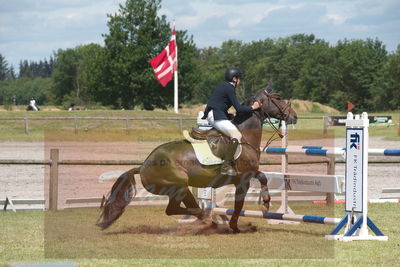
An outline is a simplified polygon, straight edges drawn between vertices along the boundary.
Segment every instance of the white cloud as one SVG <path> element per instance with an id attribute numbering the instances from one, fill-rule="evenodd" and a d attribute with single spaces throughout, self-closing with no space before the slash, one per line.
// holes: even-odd
<path id="1" fill-rule="evenodd" d="M 248 2 L 244 1 L 243 3 L 233 5 L 228 2 L 225 4 L 220 4 L 215 1 L 202 1 L 197 0 L 189 2 L 189 8 L 192 10 L 193 14 L 177 16 L 177 23 L 184 25 L 189 29 L 193 29 L 202 26 L 202 24 L 211 19 L 221 19 L 222 22 L 227 22 L 230 27 L 235 27 L 241 24 L 245 26 L 248 26 L 260 23 L 263 19 L 267 17 L 271 12 L 286 8 L 297 8 L 302 5 L 277 5 L 264 2 Z M 173 14 L 173 10 L 166 8 L 164 8 L 162 13 L 167 14 Z"/>
<path id="2" fill-rule="evenodd" d="M 323 20 L 321 21 L 332 21 L 334 25 L 341 25 L 345 23 L 347 18 L 346 17 L 345 15 L 341 14 L 326 14 Z"/>
<path id="3" fill-rule="evenodd" d="M 101 35 L 107 32 L 107 14 L 115 12 L 118 8 L 118 4 L 124 0 L 37 0 L 33 1 L 29 0 L 19 0 L 15 2 L 7 0 L 0 10 L 0 53 L 5 56 L 9 63 L 17 67 L 20 60 L 36 60 L 50 57 L 55 50 L 62 49 L 71 48 L 77 45 L 89 43 L 94 41 L 102 44 L 103 39 Z M 9 2 L 13 2 L 12 6 Z"/>
<path id="4" fill-rule="evenodd" d="M 241 23 L 241 19 L 239 18 L 233 18 L 235 19 L 230 19 L 228 22 L 229 27 L 232 28 L 233 28 Z"/>
<path id="5" fill-rule="evenodd" d="M 224 41 L 231 39 L 242 40 L 246 42 L 268 38 L 285 37 L 295 33 L 314 33 L 316 37 L 331 42 L 344 39 L 376 37 L 384 42 L 389 42 L 391 46 L 388 50 L 393 50 L 400 42 L 400 23 L 398 17 L 400 13 L 400 2 L 396 0 L 356 0 L 352 1 L 342 0 L 309 1 L 299 0 L 192 0 L 188 1 L 176 0 L 163 0 L 160 14 L 166 14 L 169 22 L 176 18 L 176 26 L 178 30 L 188 30 L 188 34 L 193 34 L 197 47 L 218 46 Z M 118 9 L 118 4 L 126 2 L 123 0 L 0 0 L 0 53 L 16 68 L 20 59 L 35 60 L 50 56 L 55 49 L 73 47 L 80 44 L 92 42 L 102 43 L 103 39 L 101 35 L 108 32 L 106 14 L 115 13 Z"/>

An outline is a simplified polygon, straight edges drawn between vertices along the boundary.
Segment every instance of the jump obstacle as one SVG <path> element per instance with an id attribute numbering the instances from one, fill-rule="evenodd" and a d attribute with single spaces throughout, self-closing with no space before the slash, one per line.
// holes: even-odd
<path id="1" fill-rule="evenodd" d="M 326 224 L 332 224 L 336 225 L 341 221 L 339 218 L 335 218 L 315 216 L 302 215 L 290 214 L 279 213 L 267 212 L 248 210 L 242 210 L 239 216 L 249 217 L 260 218 L 280 220 L 285 220 L 303 222 L 313 223 Z M 216 208 L 212 208 L 213 215 L 232 215 L 235 209 Z"/>
<path id="2" fill-rule="evenodd" d="M 346 148 L 338 148 L 328 149 L 321 147 L 302 147 L 294 149 L 283 149 L 271 150 L 276 154 L 281 154 L 287 157 L 287 153 L 302 153 L 308 155 L 329 155 L 333 156 L 344 155 L 346 160 L 346 168 L 345 172 L 346 186 L 345 215 L 342 219 L 316 216 L 302 215 L 295 215 L 292 211 L 288 212 L 287 199 L 287 194 L 285 200 L 286 204 L 286 209 L 284 213 L 278 213 L 244 210 L 241 211 L 240 216 L 278 220 L 326 224 L 334 224 L 336 225 L 329 235 L 324 236 L 330 240 L 350 241 L 357 240 L 374 240 L 387 241 L 388 237 L 384 235 L 374 223 L 368 218 L 367 213 L 368 199 L 367 195 L 368 183 L 368 155 L 400 155 L 400 150 L 374 149 L 368 149 L 369 139 L 368 130 L 369 122 L 367 113 L 365 111 L 360 118 L 359 114 L 355 116 L 349 112 L 347 116 L 346 125 Z M 234 209 L 215 208 L 215 201 L 211 205 L 213 218 L 220 216 L 227 223 L 227 215 L 233 215 Z M 374 232 L 375 236 L 368 234 L 368 228 Z M 338 233 L 344 228 L 344 234 Z M 287 164 L 287 159 L 283 164 Z M 264 150 L 267 154 L 268 149 Z M 286 196 L 282 195 L 282 199 Z"/>
<path id="3" fill-rule="evenodd" d="M 289 146 L 286 148 L 267 148 L 262 151 L 268 154 L 277 154 L 281 155 L 290 154 L 303 154 L 313 156 L 345 156 L 346 148 L 332 147 L 305 146 Z M 368 155 L 375 156 L 400 156 L 400 149 L 368 149 Z"/>

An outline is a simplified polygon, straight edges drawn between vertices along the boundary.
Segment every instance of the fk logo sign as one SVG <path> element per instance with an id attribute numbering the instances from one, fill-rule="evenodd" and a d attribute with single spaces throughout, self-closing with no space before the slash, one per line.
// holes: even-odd
<path id="1" fill-rule="evenodd" d="M 358 150 L 360 149 L 360 135 L 357 133 L 355 133 L 350 135 L 350 143 L 351 141 L 350 149 L 355 148 Z"/>

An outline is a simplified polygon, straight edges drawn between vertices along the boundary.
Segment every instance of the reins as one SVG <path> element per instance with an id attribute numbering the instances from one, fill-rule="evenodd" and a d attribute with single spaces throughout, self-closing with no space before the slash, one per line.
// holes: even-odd
<path id="1" fill-rule="evenodd" d="M 276 101 L 276 98 L 280 96 L 276 93 L 268 92 L 267 90 L 263 90 L 268 99 L 268 104 L 271 103 L 275 105 L 279 111 L 281 116 L 279 118 L 279 126 L 277 127 L 273 124 L 271 120 L 272 118 L 268 112 L 256 110 L 252 113 L 259 119 L 262 125 L 266 121 L 271 127 L 274 131 L 273 135 L 268 139 L 265 145 L 262 150 L 265 150 L 271 143 L 279 138 L 283 138 L 285 136 L 281 133 L 280 129 L 282 122 L 282 120 L 286 120 L 289 116 L 289 114 L 285 112 L 290 109 L 291 105 L 290 100 L 283 109 Z M 246 141 L 244 135 L 241 139 L 245 141 L 239 143 L 242 145 L 247 145 L 257 152 L 259 155 L 261 152 L 260 147 L 256 147 Z M 254 98 L 253 100 L 261 103 L 263 102 Z M 262 104 L 260 108 L 264 105 Z"/>
<path id="2" fill-rule="evenodd" d="M 268 103 L 272 103 L 277 107 L 279 111 L 283 118 L 279 118 L 279 124 L 278 128 L 272 123 L 270 114 L 267 112 L 265 112 L 266 116 L 266 120 L 265 118 L 264 121 L 267 120 L 267 122 L 271 127 L 274 131 L 273 135 L 268 139 L 264 147 L 263 146 L 263 151 L 274 141 L 281 137 L 281 139 L 285 136 L 281 133 L 280 129 L 282 121 L 282 120 L 286 120 L 288 118 L 289 114 L 285 113 L 287 109 L 290 109 L 291 105 L 290 101 L 289 100 L 287 104 L 283 109 L 276 103 L 276 99 L 277 94 L 271 93 L 266 90 L 264 90 L 264 92 L 268 99 Z M 277 133 L 278 137 L 273 138 Z"/>

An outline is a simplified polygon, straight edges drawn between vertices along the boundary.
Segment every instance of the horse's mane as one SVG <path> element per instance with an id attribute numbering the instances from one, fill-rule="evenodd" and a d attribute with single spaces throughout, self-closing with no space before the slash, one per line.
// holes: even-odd
<path id="1" fill-rule="evenodd" d="M 245 105 L 249 106 L 253 104 L 255 100 L 259 99 L 258 98 L 257 96 L 260 94 L 264 94 L 265 91 L 268 92 L 268 95 L 279 100 L 281 99 L 281 98 L 280 94 L 271 90 L 267 87 L 266 87 L 257 91 L 251 96 L 245 100 L 242 104 Z"/>
<path id="2" fill-rule="evenodd" d="M 267 93 L 270 97 L 275 98 L 279 100 L 281 99 L 281 96 L 277 93 L 272 90 L 272 80 L 270 80 L 268 86 L 256 91 L 253 95 L 246 99 L 242 104 L 242 105 L 251 106 L 254 102 L 255 101 L 259 99 L 258 95 Z M 252 115 L 241 113 L 240 113 L 235 116 L 234 121 L 233 119 L 234 124 L 239 124 L 250 118 Z"/>
<path id="3" fill-rule="evenodd" d="M 261 89 L 257 91 L 251 96 L 246 100 L 245 99 L 244 105 L 248 105 L 247 106 L 251 105 L 254 101 L 258 99 L 257 95 L 266 93 L 270 96 L 274 98 L 281 99 L 281 96 L 277 93 L 272 90 L 273 84 L 273 82 L 271 78 L 268 83 L 267 87 Z"/>

